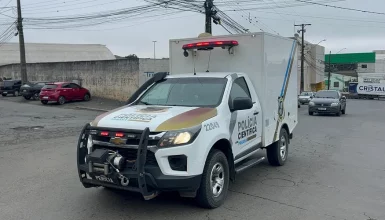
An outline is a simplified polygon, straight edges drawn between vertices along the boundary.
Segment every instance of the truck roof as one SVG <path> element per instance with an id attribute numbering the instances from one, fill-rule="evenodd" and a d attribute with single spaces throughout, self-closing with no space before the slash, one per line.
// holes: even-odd
<path id="1" fill-rule="evenodd" d="M 219 78 L 224 78 L 228 76 L 229 75 L 234 74 L 234 72 L 197 72 L 195 76 L 194 73 L 193 73 L 175 74 L 167 76 L 167 78 L 179 78 L 196 77 L 202 77 Z M 240 74 L 242 73 L 238 73 L 236 74 Z"/>

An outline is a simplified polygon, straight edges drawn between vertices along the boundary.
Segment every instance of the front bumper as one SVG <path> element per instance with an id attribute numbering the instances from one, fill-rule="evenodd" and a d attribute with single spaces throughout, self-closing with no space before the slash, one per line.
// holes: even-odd
<path id="1" fill-rule="evenodd" d="M 77 150 L 78 150 L 77 159 L 79 177 L 82 184 L 87 188 L 91 187 L 104 186 L 113 188 L 141 193 L 145 199 L 150 199 L 156 196 L 161 191 L 195 192 L 199 188 L 201 180 L 201 175 L 187 176 L 175 176 L 163 174 L 156 162 L 150 161 L 148 155 L 152 154 L 148 148 L 149 137 L 150 133 L 148 127 L 143 131 L 119 129 L 120 132 L 134 133 L 141 137 L 138 144 L 135 158 L 130 158 L 134 166 L 125 167 L 118 172 L 114 169 L 108 168 L 109 172 L 108 173 L 101 171 L 93 170 L 88 162 L 86 164 L 85 157 L 89 151 L 87 144 L 88 137 L 91 133 L 100 132 L 101 128 L 90 126 L 88 123 L 84 128 L 79 138 Z M 123 183 L 122 176 L 128 179 L 129 183 Z M 114 131 L 114 129 L 110 129 L 109 131 Z M 119 150 L 123 152 L 124 148 Z"/>
<path id="2" fill-rule="evenodd" d="M 340 110 L 340 106 L 318 106 L 314 105 L 316 106 L 309 106 L 309 112 L 320 113 L 331 114 L 335 114 L 339 112 Z"/>
<path id="3" fill-rule="evenodd" d="M 21 95 L 25 97 L 31 97 L 35 94 L 33 92 L 26 90 L 27 91 L 21 90 Z"/>

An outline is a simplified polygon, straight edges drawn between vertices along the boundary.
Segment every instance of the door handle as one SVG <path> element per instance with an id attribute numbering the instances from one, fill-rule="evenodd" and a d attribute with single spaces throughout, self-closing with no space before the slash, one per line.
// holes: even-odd
<path id="1" fill-rule="evenodd" d="M 259 113 L 259 111 L 255 111 L 254 114 L 254 115 L 258 115 Z"/>

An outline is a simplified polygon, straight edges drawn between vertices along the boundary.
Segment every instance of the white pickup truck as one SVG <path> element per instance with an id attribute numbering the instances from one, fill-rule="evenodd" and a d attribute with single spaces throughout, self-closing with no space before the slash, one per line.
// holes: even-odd
<path id="1" fill-rule="evenodd" d="M 215 208 L 221 205 L 226 197 L 230 181 L 235 180 L 236 174 L 263 161 L 265 157 L 258 157 L 256 153 L 266 148 L 268 162 L 275 166 L 284 165 L 287 160 L 290 140 L 293 136 L 293 131 L 298 122 L 297 95 L 298 76 L 297 75 L 296 42 L 290 39 L 263 33 L 170 40 L 170 74 L 163 73 L 157 74 L 141 86 L 132 96 L 126 105 L 101 115 L 85 126 L 79 138 L 78 147 L 78 171 L 80 180 L 86 188 L 99 186 L 139 192 L 147 199 L 154 198 L 159 192 L 170 191 L 178 191 L 183 197 L 195 197 L 200 205 L 207 208 Z"/>

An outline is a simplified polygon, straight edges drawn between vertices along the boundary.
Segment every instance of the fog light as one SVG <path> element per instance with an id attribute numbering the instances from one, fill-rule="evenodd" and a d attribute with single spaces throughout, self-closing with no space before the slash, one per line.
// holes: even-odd
<path id="1" fill-rule="evenodd" d="M 171 169 L 175 171 L 187 171 L 187 156 L 183 155 L 177 155 L 173 156 L 169 156 L 168 159 Z"/>

